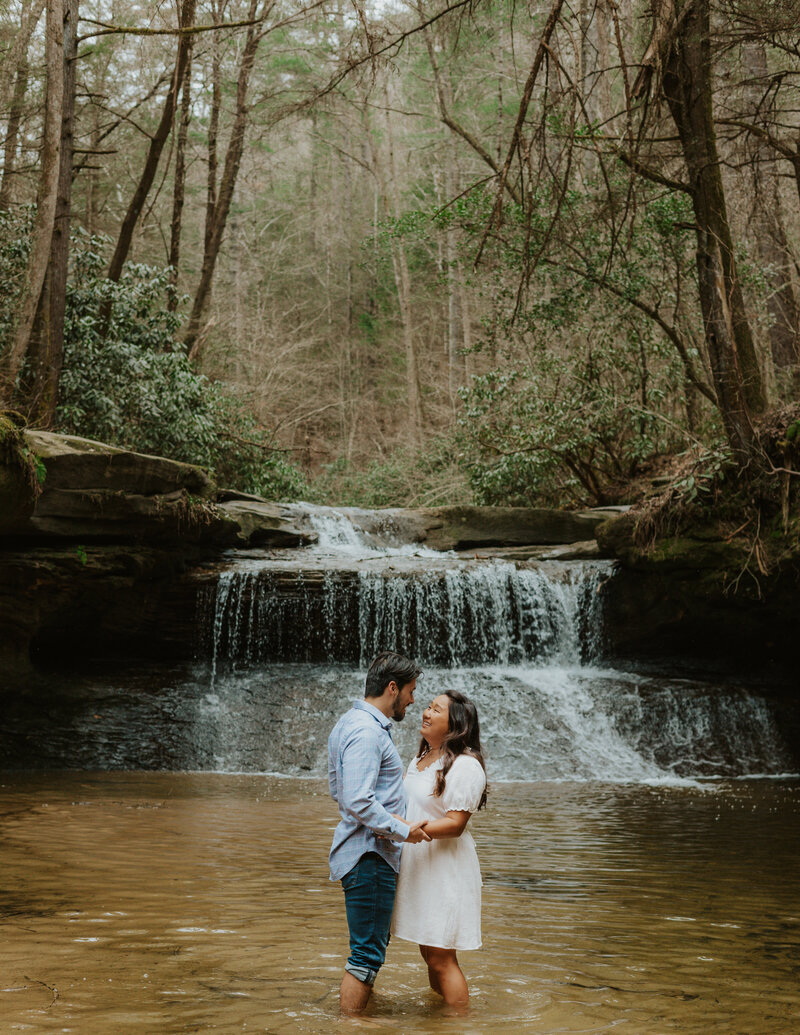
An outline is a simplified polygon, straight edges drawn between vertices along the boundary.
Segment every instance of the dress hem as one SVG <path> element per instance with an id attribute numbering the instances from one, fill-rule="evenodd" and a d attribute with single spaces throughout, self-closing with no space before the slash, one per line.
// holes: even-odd
<path id="1" fill-rule="evenodd" d="M 433 948 L 440 948 L 457 951 L 474 951 L 482 947 L 482 941 L 476 945 L 443 945 L 432 942 L 421 942 L 416 938 L 406 936 L 392 930 L 391 937 L 406 941 L 418 945 L 423 944 Z"/>

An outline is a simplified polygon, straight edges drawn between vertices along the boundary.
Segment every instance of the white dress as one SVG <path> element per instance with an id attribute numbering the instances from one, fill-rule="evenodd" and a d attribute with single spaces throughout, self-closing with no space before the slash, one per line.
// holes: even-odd
<path id="1" fill-rule="evenodd" d="M 396 937 L 424 945 L 452 949 L 478 949 L 481 945 L 481 876 L 474 840 L 466 828 L 459 838 L 440 839 L 403 846 L 391 931 Z M 433 795 L 436 774 L 441 767 L 441 760 L 419 771 L 416 757 L 409 765 L 404 784 L 407 800 L 407 822 L 412 823 L 422 819 L 436 820 L 444 817 L 448 811 L 476 812 L 486 784 L 485 772 L 476 758 L 463 754 L 457 757 L 447 775 L 444 793 L 440 798 Z"/>

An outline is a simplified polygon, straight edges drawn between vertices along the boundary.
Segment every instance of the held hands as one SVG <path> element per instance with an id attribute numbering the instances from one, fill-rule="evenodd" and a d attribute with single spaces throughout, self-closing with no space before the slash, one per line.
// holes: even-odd
<path id="1" fill-rule="evenodd" d="M 410 831 L 406 843 L 415 844 L 425 841 L 432 841 L 431 837 L 424 828 L 428 820 L 422 820 L 410 825 Z"/>
<path id="2" fill-rule="evenodd" d="M 409 825 L 410 829 L 409 835 L 404 843 L 416 844 L 425 841 L 432 841 L 431 837 L 424 828 L 429 821 L 427 820 L 422 820 Z M 396 814 L 390 814 L 396 819 L 403 823 L 407 822 L 404 817 Z M 382 834 L 378 837 L 389 840 L 393 840 L 394 838 Z"/>

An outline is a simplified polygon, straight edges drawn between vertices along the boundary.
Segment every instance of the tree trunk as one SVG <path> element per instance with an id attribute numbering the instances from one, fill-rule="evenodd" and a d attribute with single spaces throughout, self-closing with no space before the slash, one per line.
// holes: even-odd
<path id="1" fill-rule="evenodd" d="M 767 303 L 770 319 L 769 338 L 772 358 L 776 371 L 786 370 L 796 366 L 800 360 L 800 314 L 792 280 L 792 262 L 784 223 L 775 155 L 767 141 L 755 135 L 748 137 L 750 146 L 751 180 L 754 203 L 751 220 L 758 255 L 770 288 L 770 294 Z M 764 40 L 751 40 L 743 45 L 742 56 L 746 78 L 745 101 L 748 117 L 758 124 L 765 113 L 762 102 L 770 84 Z"/>
<path id="2" fill-rule="evenodd" d="M 10 80 L 3 84 L 5 88 L 0 95 L 0 112 L 9 111 L 3 151 L 3 172 L 0 184 L 0 210 L 7 209 L 13 201 L 17 160 L 17 152 L 29 72 L 28 47 L 45 6 L 45 0 L 37 0 L 32 6 L 24 10 L 20 22 L 20 28 L 16 38 L 5 57 L 6 65 L 15 70 Z"/>
<path id="3" fill-rule="evenodd" d="M 27 51 L 20 59 L 16 71 L 3 152 L 3 172 L 0 184 L 0 210 L 8 209 L 13 202 L 20 128 L 22 120 L 24 102 L 27 89 L 29 70 Z"/>
<path id="4" fill-rule="evenodd" d="M 41 427 L 50 427 L 54 420 L 58 399 L 58 389 L 63 362 L 66 295 L 68 275 L 73 161 L 73 125 L 74 121 L 77 53 L 78 0 L 65 0 L 63 27 L 63 110 L 56 210 L 49 265 L 40 302 L 37 333 L 32 334 L 30 349 L 34 376 L 29 411 L 32 422 Z"/>
<path id="5" fill-rule="evenodd" d="M 59 176 L 59 161 L 64 81 L 63 56 L 63 0 L 48 0 L 46 22 L 45 47 L 45 65 L 47 82 L 40 175 L 37 196 L 37 206 L 24 282 L 25 287 L 19 304 L 15 328 L 0 373 L 0 401 L 10 404 L 15 391 L 16 382 L 28 348 L 32 329 L 48 265 L 55 221 Z"/>
<path id="6" fill-rule="evenodd" d="M 401 322 L 406 367 L 407 413 L 406 425 L 410 444 L 415 448 L 421 441 L 423 417 L 410 276 L 407 258 L 402 240 L 392 235 L 390 241 L 392 264 Z M 379 189 L 385 219 L 399 216 L 400 208 L 397 180 L 394 165 L 393 137 L 388 95 L 385 102 L 386 116 L 385 126 L 388 157 L 385 169 L 367 119 L 366 106 L 363 111 L 368 140 L 371 152 L 372 166 Z"/>
<path id="7" fill-rule="evenodd" d="M 94 234 L 96 230 L 98 211 L 98 187 L 100 182 L 99 169 L 93 162 L 87 169 L 84 192 L 85 196 L 84 224 L 88 234 Z M 91 105 L 90 148 L 95 152 L 101 147 L 100 110 L 97 105 Z"/>
<path id="8" fill-rule="evenodd" d="M 215 268 L 225 229 L 243 152 L 248 112 L 247 98 L 250 79 L 255 58 L 262 36 L 261 23 L 248 27 L 237 83 L 236 113 L 227 151 L 217 199 L 213 209 L 213 216 L 207 229 L 207 236 L 200 278 L 184 339 L 191 359 L 196 359 L 199 351 L 201 322 L 209 297 Z M 248 18 L 251 22 L 256 20 L 258 0 L 251 0 Z"/>
<path id="9" fill-rule="evenodd" d="M 141 177 L 122 223 L 116 247 L 109 266 L 108 279 L 118 281 L 131 246 L 135 229 L 143 209 L 157 170 L 162 151 L 172 129 L 178 94 L 184 79 L 190 48 L 188 35 L 181 34 L 178 39 L 178 46 L 175 67 L 159 124 L 151 141 Z M 194 23 L 196 0 L 182 0 L 180 24 L 182 28 L 191 27 Z"/>
<path id="10" fill-rule="evenodd" d="M 213 221 L 217 198 L 218 154 L 218 139 L 220 114 L 222 98 L 221 79 L 221 50 L 218 35 L 215 30 L 212 41 L 211 88 L 211 105 L 207 141 L 208 160 L 207 179 L 207 193 L 204 238 L 204 250 L 208 249 L 213 227 Z M 222 20 L 223 12 L 220 6 L 212 4 L 213 23 L 217 24 Z"/>
<path id="11" fill-rule="evenodd" d="M 712 81 L 708 0 L 678 0 L 663 71 L 663 92 L 678 131 L 691 185 L 697 237 L 697 267 L 706 341 L 718 403 L 729 442 L 738 458 L 744 462 L 749 456 L 753 437 L 751 414 L 761 413 L 765 405 L 762 379 L 737 274 L 720 168 L 712 109 Z"/>
<path id="12" fill-rule="evenodd" d="M 182 217 L 185 198 L 185 152 L 191 113 L 191 79 L 192 57 L 192 38 L 190 37 L 181 95 L 181 112 L 176 145 L 176 155 L 169 261 L 172 270 L 170 281 L 174 289 L 168 299 L 168 309 L 173 312 L 177 307 L 177 289 L 179 272 L 182 225 Z"/>

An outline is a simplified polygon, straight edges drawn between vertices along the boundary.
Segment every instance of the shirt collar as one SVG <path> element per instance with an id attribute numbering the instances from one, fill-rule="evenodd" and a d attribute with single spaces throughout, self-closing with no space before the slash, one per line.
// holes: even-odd
<path id="1" fill-rule="evenodd" d="M 364 700 L 358 700 L 354 702 L 353 708 L 367 712 L 373 716 L 385 730 L 390 731 L 392 726 L 392 721 L 373 705 Z"/>

